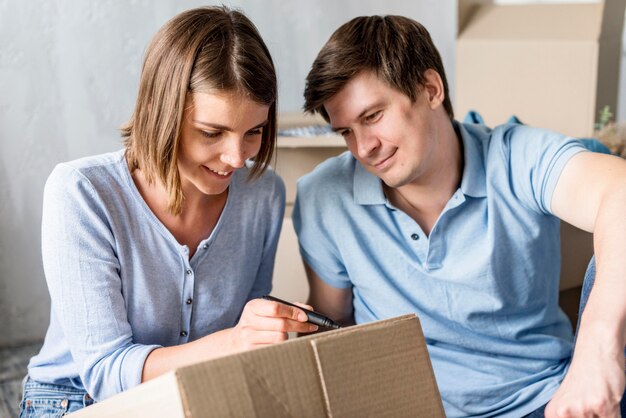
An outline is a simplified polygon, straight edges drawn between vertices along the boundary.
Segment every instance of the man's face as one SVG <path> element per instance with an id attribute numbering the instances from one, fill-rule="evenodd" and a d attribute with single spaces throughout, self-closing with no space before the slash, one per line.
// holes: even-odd
<path id="1" fill-rule="evenodd" d="M 364 71 L 353 78 L 336 94 L 323 104 L 328 114 L 333 130 L 343 136 L 350 151 L 366 170 L 380 178 L 387 186 L 395 188 L 412 183 L 419 184 L 428 181 L 428 174 L 434 171 L 431 158 L 437 144 L 437 132 L 434 116 L 436 105 L 429 101 L 428 87 L 420 88 L 415 102 L 411 102 L 410 98 L 378 78 L 374 72 Z"/>

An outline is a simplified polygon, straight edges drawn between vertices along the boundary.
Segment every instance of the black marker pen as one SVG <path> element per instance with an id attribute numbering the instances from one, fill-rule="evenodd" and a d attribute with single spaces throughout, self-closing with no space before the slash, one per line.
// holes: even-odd
<path id="1" fill-rule="evenodd" d="M 312 311 L 291 303 L 269 295 L 267 295 L 262 297 L 264 299 L 280 303 L 297 308 L 305 312 L 308 318 L 308 322 L 319 326 L 334 329 L 338 329 L 342 327 L 336 323 L 331 319 L 319 313 Z"/>

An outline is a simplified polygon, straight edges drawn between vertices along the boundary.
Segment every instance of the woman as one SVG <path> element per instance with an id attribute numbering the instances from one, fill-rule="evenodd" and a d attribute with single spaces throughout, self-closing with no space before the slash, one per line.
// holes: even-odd
<path id="1" fill-rule="evenodd" d="M 275 252 L 284 210 L 285 191 L 281 179 L 267 168 L 273 152 L 276 132 L 276 76 L 270 54 L 253 24 L 242 14 L 221 6 L 190 10 L 175 17 L 158 32 L 147 49 L 135 112 L 123 131 L 125 150 L 57 165 L 45 185 L 42 227 L 43 263 L 52 302 L 51 322 L 41 352 L 30 360 L 21 406 L 21 417 L 70 412 L 130 388 L 180 366 L 286 339 L 286 332 L 309 332 L 315 330 L 300 310 L 258 298 L 270 291 Z"/>

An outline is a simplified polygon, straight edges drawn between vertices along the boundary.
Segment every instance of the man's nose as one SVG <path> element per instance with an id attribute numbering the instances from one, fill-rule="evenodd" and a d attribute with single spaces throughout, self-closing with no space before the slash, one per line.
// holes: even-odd
<path id="1" fill-rule="evenodd" d="M 366 130 L 358 132 L 355 132 L 357 148 L 357 152 L 360 158 L 365 158 L 371 156 L 374 151 L 380 146 L 380 142 L 377 136 Z"/>

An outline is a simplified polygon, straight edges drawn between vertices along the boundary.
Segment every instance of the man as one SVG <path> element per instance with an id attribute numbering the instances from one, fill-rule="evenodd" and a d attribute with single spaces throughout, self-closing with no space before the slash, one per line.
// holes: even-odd
<path id="1" fill-rule="evenodd" d="M 343 323 L 361 323 L 413 312 L 420 318 L 447 416 L 519 417 L 528 415 L 553 417 L 586 416 L 618 417 L 624 388 L 624 335 L 626 315 L 626 162 L 616 157 L 587 152 L 578 141 L 547 131 L 515 124 L 492 129 L 454 122 L 444 69 L 429 34 L 418 22 L 399 16 L 358 17 L 340 27 L 321 50 L 306 80 L 305 111 L 320 113 L 346 141 L 349 152 L 325 162 L 299 181 L 293 217 L 310 284 L 309 305 Z M 571 325 L 558 306 L 559 254 L 559 219 L 595 234 L 596 280 L 580 324 L 574 356 Z"/>

